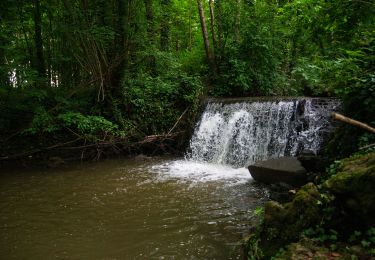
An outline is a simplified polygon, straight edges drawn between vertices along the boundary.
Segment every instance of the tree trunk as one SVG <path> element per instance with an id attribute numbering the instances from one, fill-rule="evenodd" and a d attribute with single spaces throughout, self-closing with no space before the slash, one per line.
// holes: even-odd
<path id="1" fill-rule="evenodd" d="M 201 0 L 197 0 L 198 8 L 200 19 L 201 26 L 202 30 L 202 34 L 204 42 L 207 59 L 211 67 L 212 65 L 213 67 L 213 56 L 211 51 L 209 39 L 205 19 L 204 11 L 202 5 Z"/>
<path id="2" fill-rule="evenodd" d="M 10 87 L 10 81 L 8 73 L 8 68 L 6 68 L 6 59 L 4 46 L 6 46 L 6 39 L 3 34 L 0 34 L 0 64 L 2 64 L 2 66 L 0 66 L 0 82 L 1 86 L 8 88 Z"/>
<path id="3" fill-rule="evenodd" d="M 42 24 L 40 8 L 40 1 L 38 0 L 34 0 L 34 20 L 35 40 L 35 44 L 36 54 L 35 67 L 38 73 L 39 78 L 41 79 L 45 78 L 45 64 L 43 54 L 43 42 L 41 28 L 42 30 Z"/>
<path id="4" fill-rule="evenodd" d="M 211 30 L 213 45 L 214 50 L 216 46 L 216 40 L 215 27 L 215 23 L 214 8 L 214 4 L 212 0 L 209 0 L 210 19 Z"/>
<path id="5" fill-rule="evenodd" d="M 121 97 L 120 83 L 123 75 L 124 65 L 125 64 L 124 57 L 125 50 L 124 46 L 125 42 L 125 29 L 124 31 L 125 23 L 125 18 L 127 14 L 126 9 L 127 11 L 126 0 L 116 0 L 116 8 L 117 8 L 115 29 L 116 29 L 117 36 L 115 37 L 114 50 L 112 56 L 112 68 L 110 69 L 108 82 L 109 81 L 111 92 L 110 90 L 111 97 L 115 99 Z"/>

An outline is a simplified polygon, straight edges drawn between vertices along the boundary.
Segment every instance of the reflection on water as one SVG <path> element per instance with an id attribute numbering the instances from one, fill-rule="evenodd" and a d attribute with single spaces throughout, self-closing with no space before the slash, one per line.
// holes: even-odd
<path id="1" fill-rule="evenodd" d="M 253 210 L 264 202 L 267 195 L 264 189 L 253 184 L 248 173 L 244 174 L 244 169 L 236 170 L 224 167 L 197 165 L 189 162 L 164 160 L 165 161 L 138 162 L 134 160 L 112 160 L 98 163 L 72 166 L 57 170 L 1 172 L 0 177 L 0 243 L 1 259 L 49 259 L 53 258 L 76 259 L 239 259 L 241 255 L 239 243 L 254 219 Z M 227 175 L 232 171 L 233 178 Z M 198 176 L 202 170 L 202 179 Z"/>

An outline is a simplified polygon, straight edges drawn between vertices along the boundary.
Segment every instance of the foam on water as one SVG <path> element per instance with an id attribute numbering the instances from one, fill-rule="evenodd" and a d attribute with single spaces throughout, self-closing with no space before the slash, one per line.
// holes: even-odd
<path id="1" fill-rule="evenodd" d="M 333 128 L 330 118 L 330 113 L 340 107 L 340 101 L 332 99 L 300 99 L 296 98 L 285 101 L 257 101 L 226 104 L 219 102 L 209 102 L 195 128 L 185 160 L 174 161 L 158 165 L 152 167 L 152 171 L 158 173 L 161 180 L 173 178 L 181 181 L 198 182 L 223 181 L 232 184 L 243 183 L 252 179 L 246 167 L 256 161 L 287 156 L 296 156 L 303 150 L 309 150 L 316 154 L 318 154 L 327 137 Z"/>
<path id="2" fill-rule="evenodd" d="M 252 164 L 256 161 L 287 156 L 296 156 L 303 150 L 309 150 L 316 154 L 319 152 L 326 138 L 332 130 L 332 124 L 330 120 L 330 114 L 340 106 L 339 100 L 309 99 L 307 98 L 283 101 L 264 101 L 242 102 L 227 104 L 216 102 L 208 103 L 197 126 L 191 139 L 187 158 L 194 161 L 223 164 L 239 167 L 245 167 Z"/>
<path id="3" fill-rule="evenodd" d="M 247 169 L 245 168 L 234 168 L 228 165 L 216 164 L 186 160 L 176 160 L 157 165 L 152 166 L 151 169 L 152 172 L 158 173 L 158 179 L 162 181 L 172 179 L 176 179 L 180 181 L 193 183 L 212 182 L 216 182 L 218 181 L 233 185 L 244 183 L 252 179 Z"/>

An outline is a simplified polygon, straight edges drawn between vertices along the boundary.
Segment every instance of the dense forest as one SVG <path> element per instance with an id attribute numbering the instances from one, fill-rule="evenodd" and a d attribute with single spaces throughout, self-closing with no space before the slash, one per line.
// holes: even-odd
<path id="1" fill-rule="evenodd" d="M 61 149 L 90 158 L 99 158 L 104 151 L 118 152 L 143 142 L 145 137 L 170 136 L 184 136 L 204 96 L 233 97 L 243 96 L 298 95 L 339 97 L 344 101 L 345 114 L 368 124 L 374 124 L 375 104 L 375 4 L 369 0 L 278 0 L 227 0 L 223 1 L 181 0 L 81 0 L 47 1 L 43 0 L 23 1 L 3 0 L 0 4 L 0 154 L 3 159 L 31 156 L 40 151 L 53 151 Z M 345 141 L 345 145 L 339 142 L 341 155 L 347 155 L 359 146 L 370 143 L 373 136 L 349 128 L 341 131 L 336 139 Z M 83 155 L 84 148 L 96 148 L 93 154 Z M 179 141 L 175 147 L 184 143 Z"/>
<path id="2" fill-rule="evenodd" d="M 60 165 L 70 160 L 97 160 L 118 155 L 183 153 L 206 97 L 300 96 L 339 98 L 342 102 L 341 114 L 375 127 L 375 2 L 371 0 L 112 0 L 0 0 L 0 165 L 25 166 L 41 163 L 43 167 L 55 162 Z M 322 156 L 313 155 L 323 162 L 320 168 L 305 186 L 285 190 L 289 199 L 287 204 L 270 201 L 263 208 L 255 210 L 260 224 L 245 242 L 248 259 L 294 259 L 373 259 L 375 252 L 374 202 L 375 134 L 350 125 L 338 125 Z M 4 209 L 15 202 L 18 195 L 6 201 Z M 7 186 L 19 186 L 14 180 Z M 11 214 L 2 220 L 14 219 Z M 156 206 L 148 201 L 147 208 Z M 83 209 L 91 209 L 93 203 Z"/>

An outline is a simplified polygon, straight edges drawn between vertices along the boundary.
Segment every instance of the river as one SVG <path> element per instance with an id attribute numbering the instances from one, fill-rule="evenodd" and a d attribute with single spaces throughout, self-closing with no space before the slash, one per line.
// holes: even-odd
<path id="1" fill-rule="evenodd" d="M 253 182 L 246 168 L 234 169 L 224 166 L 205 164 L 167 158 L 154 158 L 146 161 L 131 159 L 108 160 L 95 163 L 86 163 L 66 165 L 58 169 L 0 170 L 0 259 L 242 259 L 241 240 L 248 232 L 250 226 L 257 222 L 258 218 L 254 212 L 257 207 L 262 206 L 267 199 L 267 190 Z"/>

